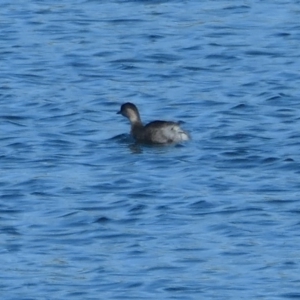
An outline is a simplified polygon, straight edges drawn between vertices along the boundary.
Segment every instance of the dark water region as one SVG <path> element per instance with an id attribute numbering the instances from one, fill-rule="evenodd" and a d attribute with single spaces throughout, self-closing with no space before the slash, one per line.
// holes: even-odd
<path id="1" fill-rule="evenodd" d="M 20 1 L 2 1 L 0 15 L 0 222 L 1 244 L 0 299 L 300 299 L 300 206 L 299 202 L 300 148 L 300 72 L 300 1 L 142 1 L 35 1 L 24 2 Z M 164 147 L 136 145 L 130 138 L 128 121 L 116 114 L 121 104 L 128 101 L 135 102 L 145 122 L 157 119 L 181 120 L 194 139 L 188 143 Z"/>

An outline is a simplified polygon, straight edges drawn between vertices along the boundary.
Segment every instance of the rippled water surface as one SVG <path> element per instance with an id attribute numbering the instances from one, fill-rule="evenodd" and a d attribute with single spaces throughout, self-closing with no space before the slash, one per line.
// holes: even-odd
<path id="1" fill-rule="evenodd" d="M 1 3 L 0 20 L 0 167 L 0 242 L 0 299 L 280 299 L 300 299 L 300 91 L 300 4 L 299 0 L 273 1 L 192 1 L 54 1 L 5 1 Z M 121 104 L 128 101 L 136 103 L 144 121 L 159 119 L 183 121 L 183 126 L 194 138 L 186 144 L 161 147 L 137 145 L 130 139 L 128 120 L 116 114 Z"/>

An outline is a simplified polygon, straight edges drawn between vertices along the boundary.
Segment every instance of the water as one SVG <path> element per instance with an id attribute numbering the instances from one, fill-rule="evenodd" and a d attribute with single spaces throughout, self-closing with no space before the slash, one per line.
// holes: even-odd
<path id="1" fill-rule="evenodd" d="M 1 4 L 0 85 L 0 164 L 0 224 L 1 232 L 0 299 L 300 299 L 300 254 L 299 189 L 300 157 L 299 110 L 300 106 L 299 1 L 91 1 L 35 1 L 5 1 Z M 136 103 L 145 122 L 157 119 L 182 120 L 184 128 L 191 133 L 193 140 L 187 144 L 167 147 L 147 147 L 134 144 L 128 136 L 129 126 L 127 120 L 116 114 L 121 104 L 128 101 Z"/>

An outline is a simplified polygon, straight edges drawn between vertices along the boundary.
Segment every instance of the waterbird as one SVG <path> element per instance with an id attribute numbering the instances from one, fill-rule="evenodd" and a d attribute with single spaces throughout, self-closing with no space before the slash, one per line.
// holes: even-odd
<path id="1" fill-rule="evenodd" d="M 138 142 L 150 144 L 165 144 L 178 143 L 190 140 L 190 136 L 187 132 L 183 130 L 177 122 L 156 120 L 151 122 L 144 126 L 141 119 L 138 109 L 135 104 L 129 102 L 122 104 L 120 110 L 117 114 L 120 114 L 129 119 L 131 126 L 131 134 L 136 141 Z"/>

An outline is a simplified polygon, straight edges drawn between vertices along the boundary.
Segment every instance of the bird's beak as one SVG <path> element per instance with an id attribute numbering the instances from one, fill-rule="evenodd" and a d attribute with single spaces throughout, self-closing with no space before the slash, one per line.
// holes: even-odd
<path id="1" fill-rule="evenodd" d="M 117 114 L 121 114 L 121 111 L 118 111 Z"/>

